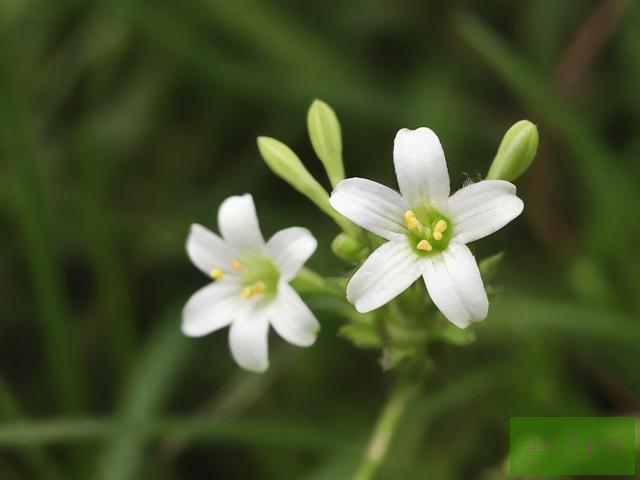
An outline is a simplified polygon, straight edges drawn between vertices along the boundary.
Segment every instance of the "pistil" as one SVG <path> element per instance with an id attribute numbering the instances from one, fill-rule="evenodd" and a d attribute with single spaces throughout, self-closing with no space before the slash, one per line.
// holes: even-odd
<path id="1" fill-rule="evenodd" d="M 433 255 L 447 248 L 452 234 L 450 222 L 446 216 L 430 205 L 418 205 L 409 210 L 405 211 L 403 217 L 407 230 L 406 234 L 412 248 L 420 255 Z"/>
<path id="2" fill-rule="evenodd" d="M 260 280 L 250 285 L 246 286 L 241 290 L 241 294 L 243 298 L 248 299 L 257 294 L 262 293 L 266 291 L 266 284 Z"/>

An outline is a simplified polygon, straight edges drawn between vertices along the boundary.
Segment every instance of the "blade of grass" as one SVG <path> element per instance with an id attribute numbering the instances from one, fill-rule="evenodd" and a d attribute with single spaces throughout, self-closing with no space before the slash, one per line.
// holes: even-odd
<path id="1" fill-rule="evenodd" d="M 208 89 L 213 84 L 221 88 L 233 88 L 234 92 L 251 95 L 277 94 L 277 99 L 291 105 L 300 93 L 296 86 L 292 86 L 292 92 L 278 92 L 273 90 L 271 85 L 278 84 L 281 79 L 264 69 L 257 69 L 233 58 L 225 52 L 206 42 L 197 33 L 181 24 L 180 17 L 163 5 L 157 5 L 150 9 L 133 2 L 120 1 L 113 4 L 114 15 L 131 24 L 136 32 L 139 32 L 144 40 L 154 47 L 158 47 L 193 69 L 190 73 Z"/>
<path id="2" fill-rule="evenodd" d="M 135 324 L 132 305 L 127 288 L 127 278 L 114 240 L 114 222 L 107 195 L 111 174 L 105 166 L 109 163 L 106 157 L 106 146 L 97 141 L 96 136 L 88 134 L 84 129 L 80 129 L 77 142 L 77 163 L 80 179 L 77 194 L 83 200 L 79 203 L 81 232 L 96 281 L 97 309 L 110 338 L 111 344 L 111 351 L 114 361 L 117 378 L 124 378 L 131 364 L 135 347 Z"/>
<path id="3" fill-rule="evenodd" d="M 29 445 L 20 448 L 20 452 L 24 463 L 36 478 L 51 480 L 58 480 L 63 478 L 57 466 L 47 453 L 37 446 Z M 23 416 L 20 406 L 4 381 L 0 378 L 0 417 L 3 422 L 8 422 L 15 421 Z"/>
<path id="4" fill-rule="evenodd" d="M 210 419 L 223 419 L 228 420 L 236 418 L 256 402 L 262 395 L 267 390 L 287 371 L 287 367 L 292 366 L 290 349 L 279 349 L 271 354 L 269 370 L 260 376 L 245 371 L 239 370 L 225 386 L 221 388 L 219 392 L 199 410 Z M 186 442 L 168 441 L 162 443 L 158 449 L 161 460 L 165 462 L 171 462 L 183 451 L 190 446 Z"/>
<path id="5" fill-rule="evenodd" d="M 282 68 L 293 67 L 309 74 L 321 75 L 328 78 L 328 73 L 335 75 L 331 81 L 338 82 L 340 77 L 345 74 L 352 78 L 358 75 L 363 69 L 344 59 L 342 53 L 327 46 L 326 39 L 321 39 L 314 36 L 311 29 L 302 26 L 287 14 L 285 10 L 270 2 L 247 0 L 237 0 L 231 3 L 223 0 L 203 1 L 196 1 L 197 8 L 215 24 L 220 31 L 224 31 L 251 50 L 259 51 L 263 56 L 281 64 Z"/>
<path id="6" fill-rule="evenodd" d="M 96 119 L 104 120 L 104 111 L 112 107 L 110 101 L 106 108 L 98 108 L 85 116 L 73 133 L 72 153 L 64 152 L 78 172 L 78 181 L 74 183 L 74 196 L 83 200 L 76 203 L 79 213 L 78 225 L 73 226 L 82 239 L 82 245 L 95 278 L 96 306 L 90 320 L 102 323 L 110 334 L 111 346 L 117 377 L 124 377 L 130 365 L 135 345 L 133 310 L 128 293 L 126 277 L 114 238 L 113 217 L 108 199 L 108 192 L 116 162 L 108 161 L 114 146 L 121 143 L 111 140 L 107 146 L 104 138 L 99 139 L 95 133 L 106 131 L 104 122 L 98 126 Z M 123 53 L 120 49 L 122 31 L 104 13 L 104 7 L 97 6 L 89 16 L 68 34 L 68 39 L 47 56 L 52 59 L 33 75 L 39 81 L 40 93 L 36 87 L 35 93 L 45 97 L 44 107 L 40 106 L 38 111 L 40 120 L 49 118 L 55 121 L 56 108 L 64 105 L 68 100 L 67 96 L 77 94 L 79 79 L 88 77 L 88 88 L 80 90 L 86 94 L 82 100 L 85 105 L 100 105 L 100 100 L 108 95 L 104 92 L 105 80 L 114 65 L 120 61 Z M 80 42 L 87 46 L 78 54 L 77 46 Z"/>
<path id="7" fill-rule="evenodd" d="M 520 101 L 529 109 L 544 119 L 545 124 L 557 134 L 570 150 L 569 159 L 577 178 L 582 181 L 588 190 L 586 201 L 590 219 L 587 226 L 587 233 L 594 251 L 600 256 L 612 260 L 628 275 L 628 284 L 637 286 L 634 272 L 627 259 L 637 257 L 633 243 L 634 235 L 611 235 L 607 232 L 619 230 L 621 224 L 638 232 L 638 204 L 630 205 L 628 199 L 635 198 L 634 187 L 630 178 L 624 174 L 622 163 L 615 153 L 611 151 L 585 119 L 571 109 L 527 63 L 510 50 L 502 40 L 472 14 L 459 14 L 454 19 L 454 27 L 472 48 L 492 67 Z"/>
<path id="8" fill-rule="evenodd" d="M 167 5 L 157 5 L 151 9 L 132 2 L 119 1 L 114 4 L 114 12 L 135 27 L 152 46 L 160 47 L 193 69 L 196 78 L 208 92 L 212 83 L 223 89 L 231 89 L 235 96 L 239 94 L 262 98 L 266 96 L 274 103 L 298 108 L 301 103 L 320 96 L 340 104 L 342 108 L 365 116 L 378 115 L 390 115 L 396 118 L 402 115 L 402 109 L 381 90 L 373 88 L 370 83 L 355 79 L 350 74 L 338 82 L 333 74 L 327 82 L 327 74 L 319 76 L 298 72 L 294 82 L 287 68 L 273 69 L 238 58 L 211 42 L 207 35 L 182 25 L 180 11 Z M 252 34 L 252 28 L 264 29 L 263 21 L 256 25 L 223 26 L 236 37 L 246 35 L 250 45 L 260 45 L 261 33 Z M 300 51 L 293 55 L 280 51 L 282 39 L 269 48 L 272 55 L 286 63 L 293 62 L 296 67 L 304 70 L 304 65 L 300 61 Z M 203 14 L 213 22 L 220 22 L 219 7 L 231 18 L 238 13 L 224 3 L 203 7 Z M 344 71 L 331 64 L 326 71 L 335 74 Z M 280 18 L 279 14 L 263 4 L 268 11 L 268 15 Z M 297 43 L 297 38 L 284 37 L 291 43 Z M 278 26 L 271 25 L 274 30 L 279 30 Z M 280 87 L 284 84 L 288 85 L 285 90 Z M 283 28 L 289 28 L 286 20 Z M 255 12 L 252 17 L 257 18 Z"/>
<path id="9" fill-rule="evenodd" d="M 565 336 L 569 335 L 576 341 L 581 338 L 591 339 L 596 338 L 602 342 L 614 342 L 633 349 L 640 341 L 640 325 L 633 316 L 606 308 L 598 307 L 586 303 L 540 298 L 511 292 L 508 296 L 500 299 L 490 313 L 491 321 L 485 323 L 478 331 L 479 336 L 497 338 L 536 334 Z"/>
<path id="10" fill-rule="evenodd" d="M 15 77 L 14 62 L 18 52 L 13 47 L 13 35 L 4 19 L 0 19 L 0 38 L 3 47 L 0 51 L 0 134 L 6 153 L 12 162 L 12 174 L 16 181 L 17 209 L 15 213 L 24 245 L 24 251 L 32 279 L 39 315 L 40 326 L 44 342 L 49 376 L 57 402 L 64 411 L 75 412 L 82 410 L 86 403 L 86 382 L 79 347 L 74 330 L 71 325 L 69 310 L 63 289 L 64 279 L 53 244 L 45 198 L 35 157 L 27 115 L 22 104 L 23 95 L 18 86 L 18 81 Z"/>
<path id="11" fill-rule="evenodd" d="M 356 56 L 348 56 L 343 53 L 345 46 L 331 45 L 330 39 L 313 33 L 314 27 L 302 25 L 283 8 L 272 2 L 249 0 L 237 0 L 233 2 L 222 0 L 196 2 L 199 9 L 217 29 L 243 44 L 250 51 L 255 51 L 279 65 L 278 69 L 283 70 L 296 77 L 296 82 L 287 81 L 288 86 L 299 81 L 305 82 L 313 93 L 312 98 L 325 95 L 343 105 L 351 105 L 356 109 L 370 113 L 398 115 L 398 107 L 383 90 L 374 86 L 375 75 L 370 75 L 365 65 L 359 62 Z"/>
<path id="12" fill-rule="evenodd" d="M 280 420 L 224 420 L 201 416 L 188 418 L 164 418 L 138 422 L 129 422 L 112 418 L 95 418 L 28 421 L 14 421 L 0 426 L 0 446 L 4 448 L 15 448 L 27 445 L 52 445 L 106 440 L 110 442 L 115 442 L 122 438 L 122 434 L 134 434 L 143 436 L 149 439 L 160 437 L 183 442 L 209 441 L 270 447 L 275 447 L 306 451 L 339 451 L 351 448 L 353 443 L 348 432 L 331 432 L 324 429 L 316 429 Z"/>
<path id="13" fill-rule="evenodd" d="M 168 316 L 149 340 L 130 376 L 129 382 L 117 414 L 120 421 L 130 424 L 139 424 L 148 421 L 156 415 L 165 402 L 180 370 L 188 357 L 188 340 L 180 333 L 178 323 L 179 315 L 177 309 L 172 309 Z M 143 430 L 135 428 L 120 431 L 106 446 L 93 478 L 101 480 L 124 480 L 137 478 L 137 473 L 141 459 L 145 452 L 148 436 Z"/>

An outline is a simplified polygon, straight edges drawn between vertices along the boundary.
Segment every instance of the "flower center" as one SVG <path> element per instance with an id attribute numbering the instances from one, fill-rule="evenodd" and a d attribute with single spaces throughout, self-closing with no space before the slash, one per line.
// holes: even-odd
<path id="1" fill-rule="evenodd" d="M 276 293 L 279 277 L 279 273 L 275 265 L 268 258 L 257 255 L 246 257 L 240 260 L 234 258 L 231 262 L 233 272 L 225 271 L 221 268 L 213 268 L 210 274 L 212 278 L 218 281 L 223 281 L 226 273 L 231 273 L 232 275 L 240 278 L 242 286 L 240 294 L 243 298 L 248 299 L 260 295 L 267 297 L 271 297 Z"/>
<path id="2" fill-rule="evenodd" d="M 416 253 L 425 256 L 437 254 L 447 248 L 452 234 L 451 223 L 446 216 L 429 206 L 419 206 L 405 212 L 404 217 L 406 225 L 408 230 L 407 235 L 409 243 Z"/>

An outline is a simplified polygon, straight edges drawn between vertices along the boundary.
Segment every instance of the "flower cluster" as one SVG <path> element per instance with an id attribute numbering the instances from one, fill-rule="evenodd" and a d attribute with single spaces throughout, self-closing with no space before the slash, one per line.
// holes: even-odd
<path id="1" fill-rule="evenodd" d="M 518 216 L 523 211 L 523 201 L 516 196 L 516 187 L 504 178 L 514 180 L 529 166 L 537 148 L 537 129 L 527 121 L 519 122 L 506 134 L 486 179 L 466 186 L 450 195 L 450 181 L 443 150 L 437 135 L 429 128 L 401 129 L 395 137 L 393 157 L 399 192 L 373 181 L 361 178 L 344 179 L 340 127 L 334 112 L 323 102 L 315 101 L 310 110 L 308 121 L 311 141 L 327 172 L 334 189 L 331 195 L 311 176 L 297 156 L 285 145 L 273 139 L 260 137 L 258 143 L 260 151 L 268 166 L 333 218 L 343 231 L 334 242 L 334 251 L 344 258 L 360 260 L 361 264 L 349 281 L 344 296 L 361 313 L 373 311 L 390 302 L 422 277 L 431 301 L 450 322 L 463 329 L 487 316 L 489 302 L 477 262 L 467 244 L 493 233 Z M 242 368 L 263 373 L 268 367 L 268 334 L 270 325 L 285 341 L 298 346 L 313 345 L 320 328 L 317 319 L 290 284 L 316 249 L 317 241 L 306 228 L 294 227 L 281 230 L 265 242 L 259 225 L 252 195 L 228 197 L 220 206 L 218 216 L 219 236 L 199 224 L 192 225 L 185 245 L 191 262 L 213 281 L 194 294 L 183 309 L 182 332 L 196 338 L 230 325 L 229 343 L 232 356 Z M 313 273 L 314 285 L 327 290 L 328 281 Z"/>

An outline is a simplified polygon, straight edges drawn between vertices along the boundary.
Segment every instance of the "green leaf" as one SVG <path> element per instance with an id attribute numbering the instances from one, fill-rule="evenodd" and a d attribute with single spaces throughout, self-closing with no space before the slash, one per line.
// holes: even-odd
<path id="1" fill-rule="evenodd" d="M 374 324 L 359 322 L 343 326 L 339 330 L 337 334 L 351 341 L 356 346 L 360 348 L 377 348 L 382 346 L 382 340 Z"/>
<path id="2" fill-rule="evenodd" d="M 462 329 L 443 318 L 444 322 L 433 327 L 429 332 L 429 336 L 431 340 L 443 341 L 443 342 L 459 346 L 468 345 L 476 341 L 475 333 L 469 329 Z"/>

